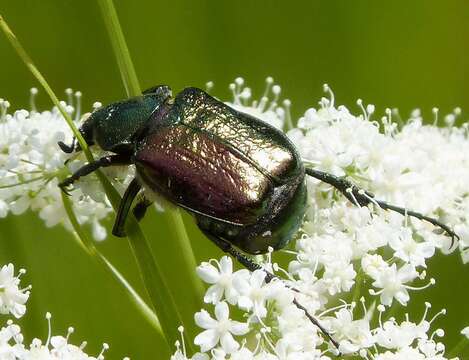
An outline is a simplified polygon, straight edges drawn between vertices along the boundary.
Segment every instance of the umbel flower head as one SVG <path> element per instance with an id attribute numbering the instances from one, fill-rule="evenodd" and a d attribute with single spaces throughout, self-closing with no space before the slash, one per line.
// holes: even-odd
<path id="1" fill-rule="evenodd" d="M 20 215 L 28 210 L 37 211 L 48 227 L 61 223 L 70 230 L 72 229 L 61 200 L 61 193 L 57 184 L 71 172 L 84 164 L 84 158 L 66 154 L 57 147 L 57 141 L 69 142 L 72 138 L 71 132 L 59 111 L 55 107 L 50 111 L 37 112 L 34 101 L 38 89 L 34 88 L 31 91 L 31 111 L 19 110 L 11 114 L 7 113 L 9 103 L 1 99 L 0 104 L 1 115 L 0 120 L 0 218 L 9 214 Z M 99 189 L 98 181 L 92 176 L 81 179 L 70 195 L 78 221 L 82 224 L 91 224 L 94 239 L 99 240 L 106 238 L 107 232 L 100 222 L 109 215 L 112 209 L 108 201 Z M 62 103 L 67 112 L 74 116 L 75 122 L 79 123 L 81 116 L 81 93 L 67 89 L 68 103 Z M 118 189 L 122 189 L 130 180 L 129 173 L 114 169 L 107 173 Z M 100 103 L 95 103 L 95 108 L 99 107 Z"/>
<path id="2" fill-rule="evenodd" d="M 360 110 L 357 116 L 343 106 L 336 106 L 333 93 L 326 84 L 324 89 L 328 95 L 320 100 L 318 107 L 308 109 L 293 128 L 289 100 L 280 100 L 281 88 L 267 77 L 265 93 L 256 101 L 241 77 L 230 85 L 234 97 L 228 104 L 236 109 L 253 115 L 286 132 L 308 166 L 340 176 L 375 194 L 376 198 L 434 217 L 455 230 L 461 238 L 453 244 L 451 239 L 429 223 L 381 209 L 372 202 L 369 207 L 358 207 L 352 193 L 350 201 L 329 186 L 313 179 L 307 179 L 308 207 L 302 228 L 285 252 L 289 259 L 283 267 L 277 264 L 270 253 L 261 261 L 265 269 L 278 277 L 269 282 L 264 271 L 235 270 L 229 257 L 202 264 L 196 271 L 209 286 L 204 299 L 208 307 L 195 314 L 196 323 L 203 329 L 194 341 L 201 351 L 191 359 L 250 359 L 261 360 L 332 359 L 337 350 L 308 318 L 305 312 L 317 319 L 337 343 L 338 351 L 369 359 L 447 359 L 442 329 L 432 329 L 437 315 L 445 313 L 444 309 L 429 319 L 430 304 L 425 304 L 425 316 L 419 320 L 411 314 L 391 314 L 390 307 L 395 304 L 405 307 L 414 293 L 435 284 L 435 280 L 426 278 L 427 260 L 441 252 L 447 254 L 458 248 L 464 262 L 469 262 L 469 192 L 468 125 L 455 126 L 462 111 L 457 109 L 440 121 L 436 110 L 432 125 L 425 124 L 419 111 L 413 111 L 407 122 L 402 122 L 397 112 L 387 109 L 381 118 L 376 118 L 374 106 L 357 101 Z M 56 141 L 71 142 L 71 134 L 57 110 L 37 112 L 35 108 L 8 113 L 9 104 L 2 100 L 0 126 L 0 216 L 22 213 L 28 209 L 39 212 L 48 227 L 60 223 L 69 228 L 57 183 L 85 162 L 83 158 L 58 151 Z M 98 184 L 92 176 L 80 179 L 72 193 L 72 201 L 80 223 L 91 225 L 95 239 L 106 238 L 106 230 L 100 223 L 111 211 L 108 199 L 98 190 Z M 131 172 L 118 170 L 106 172 L 118 189 L 122 189 L 132 177 Z M 80 122 L 79 95 L 68 91 L 67 112 L 75 114 L 75 122 Z M 171 358 L 179 360 L 191 358 L 182 344 Z M 28 291 L 11 286 L 18 296 L 10 309 L 21 303 Z M 21 314 L 21 307 L 14 310 Z"/>
<path id="3" fill-rule="evenodd" d="M 196 323 L 204 329 L 194 340 L 201 350 L 192 359 L 332 359 L 337 351 L 308 319 L 295 302 L 299 303 L 322 324 L 337 342 L 341 354 L 352 354 L 365 359 L 446 359 L 442 329 L 431 330 L 435 320 L 445 309 L 429 318 L 431 303 L 425 303 L 425 315 L 418 321 L 407 314 L 388 316 L 390 306 L 396 302 L 405 307 L 414 293 L 435 284 L 435 279 L 426 279 L 427 261 L 439 251 L 449 253 L 455 249 L 450 238 L 430 224 L 381 209 L 377 206 L 357 207 L 328 185 L 308 178 L 308 211 L 302 228 L 291 248 L 284 251 L 291 257 L 285 269 L 272 261 L 272 253 L 263 259 L 264 268 L 284 280 L 265 281 L 265 272 L 261 270 L 249 273 L 244 270 L 235 271 L 229 257 L 200 264 L 198 275 L 210 286 L 204 299 L 218 314 L 223 308 L 224 320 L 229 324 L 228 314 L 241 311 L 244 315 L 243 336 L 231 337 L 236 342 L 228 347 L 220 341 L 222 334 L 229 334 L 229 325 L 222 326 L 223 332 L 216 330 L 220 326 L 205 309 L 196 314 Z M 329 97 L 320 99 L 318 108 L 309 108 L 294 129 L 288 122 L 290 101 L 279 102 L 280 90 L 270 77 L 266 81 L 266 90 L 259 100 L 252 100 L 252 93 L 240 77 L 230 87 L 234 98 L 228 105 L 259 118 L 280 129 L 288 129 L 287 134 L 309 166 L 341 176 L 345 176 L 358 185 L 374 193 L 377 198 L 438 218 L 456 230 L 461 238 L 457 243 L 464 262 L 469 261 L 468 214 L 469 153 L 468 126 L 455 127 L 455 121 L 460 114 L 459 108 L 445 118 L 444 124 L 438 124 L 437 111 L 432 125 L 425 125 L 419 111 L 414 111 L 407 122 L 398 125 L 396 111 L 387 110 L 381 119 L 374 120 L 374 106 L 357 102 L 361 113 L 355 116 L 344 106 L 336 107 L 333 93 L 326 84 L 324 88 Z M 190 359 L 189 355 L 178 349 L 178 359 Z M 202 325 L 201 317 L 208 319 Z"/>
<path id="4" fill-rule="evenodd" d="M 87 342 L 83 342 L 79 347 L 70 343 L 70 338 L 74 331 L 73 327 L 68 328 L 66 336 L 53 336 L 51 326 L 51 314 L 46 312 L 46 319 L 48 323 L 48 333 L 47 340 L 43 341 L 37 338 L 33 339 L 29 345 L 26 345 L 24 339 L 20 326 L 9 320 L 0 329 L 0 360 L 104 360 L 104 352 L 110 347 L 104 343 L 101 352 L 95 357 L 87 355 L 84 351 Z M 0 271 L 0 309 L 2 314 L 11 314 L 18 318 L 22 317 L 26 311 L 26 305 L 29 295 L 29 286 L 24 289 L 19 289 L 20 281 L 20 275 L 24 274 L 25 270 L 21 269 L 18 276 L 14 276 L 14 268 L 13 264 L 3 265 Z M 130 360 L 126 358 L 123 360 Z"/>

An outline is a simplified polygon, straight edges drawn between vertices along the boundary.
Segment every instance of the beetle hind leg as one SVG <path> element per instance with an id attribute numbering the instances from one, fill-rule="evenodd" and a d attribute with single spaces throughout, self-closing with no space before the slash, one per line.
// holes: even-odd
<path id="1" fill-rule="evenodd" d="M 390 210 L 398 213 L 404 216 L 409 216 L 414 217 L 420 220 L 426 221 L 442 229 L 451 237 L 452 241 L 451 247 L 453 246 L 454 238 L 459 239 L 459 237 L 453 230 L 443 223 L 434 218 L 426 216 L 420 213 L 390 204 L 384 201 L 375 199 L 373 194 L 358 187 L 342 177 L 338 177 L 332 174 L 309 168 L 305 169 L 306 174 L 330 185 L 331 185 L 338 190 L 350 201 L 354 204 L 360 206 L 367 206 L 371 203 L 376 205 L 385 210 Z"/>
<path id="2" fill-rule="evenodd" d="M 201 229 L 204 234 L 215 244 L 224 252 L 229 254 L 233 257 L 250 271 L 263 270 L 266 275 L 265 281 L 268 283 L 274 279 L 278 279 L 280 282 L 282 279 L 268 271 L 259 264 L 255 262 L 247 256 L 235 248 L 227 241 L 219 237 L 213 235 Z M 309 314 L 308 310 L 295 299 L 294 298 L 293 303 L 296 307 L 304 312 L 306 316 L 324 335 L 334 346 L 338 352 L 339 348 L 339 344 L 332 336 L 321 324 L 315 317 Z M 289 288 L 294 291 L 299 293 L 300 291 L 286 284 L 285 285 Z"/>
<path id="3" fill-rule="evenodd" d="M 117 237 L 126 237 L 125 227 L 126 221 L 128 217 L 129 212 L 132 205 L 133 201 L 141 189 L 141 185 L 138 183 L 137 179 L 134 178 L 129 185 L 126 190 L 121 200 L 116 216 L 112 231 L 112 234 Z"/>

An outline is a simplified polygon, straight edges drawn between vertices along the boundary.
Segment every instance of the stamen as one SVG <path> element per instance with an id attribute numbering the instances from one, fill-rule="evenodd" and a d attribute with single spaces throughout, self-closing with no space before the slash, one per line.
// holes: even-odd
<path id="1" fill-rule="evenodd" d="M 1 121 L 5 121 L 7 112 L 9 107 L 10 107 L 10 103 L 6 100 L 2 99 L 0 99 L 0 119 Z"/>
<path id="2" fill-rule="evenodd" d="M 420 323 L 423 323 L 425 320 L 428 313 L 428 311 L 431 307 L 431 304 L 429 302 L 425 302 L 425 308 L 423 316 L 422 317 L 422 321 L 421 319 Z"/>
<path id="3" fill-rule="evenodd" d="M 363 196 L 365 197 L 376 206 L 379 208 L 380 208 L 379 203 L 372 197 L 368 195 L 365 191 L 366 190 L 360 189 L 358 192 L 358 194 Z"/>
<path id="4" fill-rule="evenodd" d="M 229 84 L 229 88 L 231 91 L 233 96 L 233 100 L 234 104 L 240 105 L 240 103 L 238 93 L 236 88 L 236 84 L 235 83 L 231 83 Z"/>
<path id="5" fill-rule="evenodd" d="M 434 337 L 444 337 L 445 333 L 443 329 L 439 328 L 441 329 L 437 329 L 431 334 L 430 339 L 431 340 L 433 340 Z"/>
<path id="6" fill-rule="evenodd" d="M 105 351 L 109 349 L 109 345 L 107 343 L 103 343 L 101 352 L 99 354 L 97 358 L 100 359 L 104 359 L 104 356 L 103 355 Z"/>
<path id="7" fill-rule="evenodd" d="M 273 103 L 277 103 L 278 100 L 281 92 L 281 88 L 280 86 L 276 84 L 277 85 L 273 85 L 272 90 L 273 96 L 274 94 L 274 98 L 272 102 Z"/>
<path id="8" fill-rule="evenodd" d="M 245 81 L 244 82 L 244 78 L 240 77 L 238 77 L 235 79 L 235 83 L 240 89 L 243 86 Z"/>
<path id="9" fill-rule="evenodd" d="M 268 332 L 270 332 L 270 328 L 261 328 L 260 331 L 261 334 L 264 339 L 264 340 L 270 347 L 272 351 L 278 355 L 275 349 L 275 347 L 266 334 Z"/>
<path id="10" fill-rule="evenodd" d="M 362 110 L 363 116 L 365 120 L 369 120 L 368 119 L 367 113 L 363 105 L 363 103 L 362 99 L 357 99 L 356 103 L 360 108 Z"/>
<path id="11" fill-rule="evenodd" d="M 334 94 L 328 84 L 323 84 L 323 91 L 329 94 L 330 98 L 330 99 L 329 103 L 330 107 L 334 107 L 335 98 Z"/>
<path id="12" fill-rule="evenodd" d="M 82 94 L 80 91 L 76 91 L 78 92 L 75 92 L 75 99 L 76 103 L 75 110 L 75 122 L 77 122 L 80 120 L 81 116 L 81 102 Z"/>
<path id="13" fill-rule="evenodd" d="M 92 106 L 93 110 L 94 111 L 102 107 L 102 103 L 100 102 L 94 102 Z"/>
<path id="14" fill-rule="evenodd" d="M 186 357 L 186 350 L 184 336 L 184 327 L 179 325 L 178 330 L 180 333 L 182 344 L 182 350 L 185 357 Z"/>
<path id="15" fill-rule="evenodd" d="M 386 310 L 384 306 L 384 305 L 381 304 L 377 306 L 377 309 L 379 313 L 379 324 L 380 328 L 383 328 L 382 319 L 382 315 L 385 311 Z"/>
<path id="16" fill-rule="evenodd" d="M 290 130 L 293 129 L 293 125 L 291 115 L 291 110 L 290 112 L 291 106 L 291 102 L 288 98 L 283 101 L 283 105 L 285 109 L 285 124 L 286 130 Z"/>
<path id="17" fill-rule="evenodd" d="M 51 336 L 51 317 L 52 317 L 51 313 L 47 312 L 46 315 L 46 319 L 48 323 L 48 333 L 47 340 L 45 346 L 48 347 L 50 342 Z"/>
<path id="18" fill-rule="evenodd" d="M 318 317 L 320 318 L 334 311 L 339 310 L 343 308 L 353 307 L 352 306 L 352 304 L 344 303 L 344 304 L 336 306 L 332 308 L 330 308 L 321 313 L 320 313 Z"/>
<path id="19" fill-rule="evenodd" d="M 408 285 L 404 285 L 405 288 L 411 290 L 422 290 L 427 288 L 435 284 L 436 282 L 437 281 L 433 278 L 431 278 L 428 284 L 425 285 L 421 287 L 413 287 Z"/>
<path id="20" fill-rule="evenodd" d="M 70 335 L 74 333 L 74 329 L 73 327 L 69 327 L 67 331 L 67 334 L 66 339 L 68 343 L 69 337 L 72 336 Z"/>
<path id="21" fill-rule="evenodd" d="M 386 113 L 388 124 L 391 125 L 392 121 L 392 112 L 390 108 L 386 108 L 384 111 L 385 115 Z"/>
<path id="22" fill-rule="evenodd" d="M 346 189 L 346 192 L 349 193 L 353 200 L 354 204 L 358 207 L 360 207 L 360 206 L 353 193 L 353 191 L 352 187 L 350 187 Z"/>
<path id="23" fill-rule="evenodd" d="M 266 84 L 264 92 L 262 97 L 264 98 L 268 98 L 268 93 L 269 95 L 270 89 L 271 87 L 274 82 L 274 79 L 270 76 L 266 78 L 265 81 Z"/>
<path id="24" fill-rule="evenodd" d="M 38 89 L 34 87 L 33 86 L 30 90 L 30 104 L 31 112 L 36 112 L 37 110 L 35 100 L 38 93 Z"/>
<path id="25" fill-rule="evenodd" d="M 73 90 L 71 88 L 67 88 L 66 90 L 65 88 L 65 93 L 67 97 L 67 105 L 73 106 Z"/>
<path id="26" fill-rule="evenodd" d="M 366 111 L 368 115 L 368 121 L 371 121 L 371 117 L 372 115 L 375 111 L 375 106 L 372 104 L 368 104 L 366 108 Z"/>
<path id="27" fill-rule="evenodd" d="M 434 315 L 432 319 L 429 322 L 429 324 L 431 324 L 439 317 L 443 315 L 446 315 L 447 312 L 446 309 L 442 309 L 441 311 Z"/>
<path id="28" fill-rule="evenodd" d="M 205 84 L 206 92 L 210 92 L 213 88 L 214 86 L 214 82 L 212 81 L 210 81 Z"/>
<path id="29" fill-rule="evenodd" d="M 438 115 L 439 109 L 437 107 L 433 107 L 435 108 L 432 108 L 432 112 L 434 116 L 434 119 L 433 126 L 437 126 L 438 124 Z"/>

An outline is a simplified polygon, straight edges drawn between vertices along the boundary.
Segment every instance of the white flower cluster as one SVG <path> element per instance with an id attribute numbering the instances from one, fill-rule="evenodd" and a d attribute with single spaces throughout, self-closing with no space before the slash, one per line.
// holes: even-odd
<path id="1" fill-rule="evenodd" d="M 66 336 L 51 336 L 50 313 L 46 313 L 46 318 L 49 324 L 49 334 L 45 343 L 38 339 L 34 339 L 28 347 L 24 343 L 24 338 L 20 327 L 12 321 L 8 320 L 5 326 L 0 329 L 0 359 L 5 360 L 104 360 L 103 352 L 108 348 L 108 344 L 103 344 L 103 348 L 100 354 L 96 357 L 88 356 L 83 350 L 87 342 L 83 342 L 79 347 L 69 343 L 69 337 L 73 333 L 74 329 L 70 327 Z M 0 271 L 0 313 L 5 314 L 11 314 L 18 318 L 22 317 L 25 313 L 26 309 L 25 304 L 29 296 L 29 291 L 30 287 L 23 289 L 19 289 L 20 276 L 26 272 L 23 269 L 19 270 L 19 275 L 15 276 L 13 264 L 9 264 L 2 267 Z"/>
<path id="2" fill-rule="evenodd" d="M 38 89 L 31 89 L 31 111 L 20 110 L 8 115 L 9 103 L 0 98 L 0 218 L 4 217 L 11 213 L 18 216 L 30 209 L 38 212 L 48 228 L 60 223 L 71 229 L 69 222 L 62 203 L 60 190 L 57 185 L 59 181 L 85 163 L 83 156 L 66 154 L 59 149 L 57 142 L 62 140 L 68 144 L 72 142 L 72 134 L 62 115 L 55 106 L 51 111 L 36 112 L 34 102 L 34 98 Z M 91 224 L 94 239 L 103 240 L 106 236 L 107 232 L 100 222 L 110 214 L 112 208 L 100 189 L 96 177 L 92 175 L 81 179 L 75 184 L 75 188 L 71 193 L 71 198 L 78 221 L 82 224 Z M 73 95 L 71 90 L 67 88 L 68 103 L 62 103 L 68 113 L 75 117 L 76 124 L 80 121 L 81 93 L 77 92 Z M 106 172 L 118 185 L 127 183 L 131 176 L 122 175 L 117 168 Z M 96 108 L 101 105 L 96 103 Z M 63 165 L 67 161 L 67 166 Z"/>
<path id="3" fill-rule="evenodd" d="M 236 359 L 275 360 L 330 359 L 337 352 L 329 340 L 306 316 L 304 309 L 321 324 L 338 344 L 338 350 L 343 354 L 352 354 L 369 360 L 445 359 L 445 346 L 438 339 L 445 335 L 442 329 L 431 331 L 430 326 L 436 316 L 427 321 L 428 302 L 423 320 L 412 322 L 406 313 L 400 319 L 387 314 L 391 305 L 396 301 L 403 306 L 407 306 L 411 291 L 421 290 L 435 283 L 434 279 L 426 280 L 426 262 L 438 249 L 447 254 L 453 250 L 451 238 L 434 225 L 373 206 L 358 207 L 328 185 L 308 178 L 309 203 L 306 218 L 298 238 L 286 252 L 292 256 L 286 271 L 273 262 L 269 253 L 264 264 L 265 268 L 284 279 L 266 283 L 264 271 L 260 270 L 250 273 L 245 270 L 233 272 L 231 260 L 227 257 L 198 266 L 198 274 L 209 286 L 204 301 L 214 305 L 214 318 L 205 309 L 195 315 L 196 324 L 204 330 L 193 340 L 201 349 L 192 359 Z M 415 110 L 408 122 L 402 123 L 397 113 L 386 109 L 386 115 L 379 121 L 373 121 L 374 105 L 365 106 L 358 100 L 363 114 L 354 117 L 344 106 L 336 107 L 329 86 L 324 86 L 330 97 L 321 99 L 319 109 L 309 109 L 288 134 L 308 166 L 340 176 L 375 194 L 376 198 L 435 218 L 455 229 L 461 239 L 457 242 L 464 262 L 469 261 L 469 194 L 466 187 L 469 182 L 469 149 L 468 126 L 454 127 L 460 109 L 445 117 L 445 127 L 438 127 L 437 110 L 434 125 L 424 125 L 419 112 Z M 272 86 L 272 78 L 267 78 L 267 91 L 260 101 L 252 101 L 250 89 L 244 87 L 244 80 L 239 78 L 230 86 L 234 95 L 232 106 L 281 128 L 288 127 L 289 109 L 277 106 L 280 87 Z M 244 312 L 245 323 L 229 319 L 230 309 Z M 184 349 L 178 348 L 172 359 L 190 359 Z M 267 98 L 272 88 L 275 99 L 271 103 Z M 362 310 L 358 316 L 357 302 Z M 365 303 L 371 304 L 367 310 Z"/>

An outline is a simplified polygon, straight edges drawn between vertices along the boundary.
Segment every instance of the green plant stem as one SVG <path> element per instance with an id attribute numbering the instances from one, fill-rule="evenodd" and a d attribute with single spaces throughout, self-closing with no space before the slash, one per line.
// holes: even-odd
<path id="1" fill-rule="evenodd" d="M 108 31 L 112 46 L 115 54 L 119 69 L 128 97 L 141 95 L 141 91 L 137 76 L 133 64 L 118 17 L 117 13 L 112 0 L 98 0 L 106 27 Z"/>
<path id="2" fill-rule="evenodd" d="M 457 356 L 461 359 L 465 349 L 466 349 L 469 344 L 469 340 L 463 335 L 462 334 L 463 337 L 457 344 L 449 353 L 447 356 L 449 360 Z"/>
<path id="3" fill-rule="evenodd" d="M 170 350 L 178 339 L 178 335 L 175 328 L 183 322 L 168 287 L 165 282 L 161 272 L 154 261 L 147 241 L 139 227 L 137 222 L 133 216 L 130 216 L 128 221 L 127 234 L 138 263 L 144 283 L 155 311 L 157 315 L 163 330 L 163 334 Z M 90 163 L 94 159 L 85 141 L 76 127 L 73 121 L 59 101 L 57 97 L 45 79 L 35 65 L 23 47 L 0 14 L 0 27 L 22 60 L 48 94 L 54 104 L 62 114 L 72 131 Z M 117 191 L 99 170 L 96 173 L 115 211 L 120 203 L 120 196 Z"/>
<path id="4" fill-rule="evenodd" d="M 189 238 L 187 234 L 181 214 L 178 208 L 174 207 L 166 207 L 165 216 L 170 224 L 172 230 L 174 229 L 173 235 L 170 240 L 177 250 L 174 256 L 178 256 L 177 264 L 178 270 L 185 275 L 188 280 L 186 284 L 186 291 L 191 298 L 194 299 L 193 303 L 199 306 L 204 293 L 203 285 L 200 280 L 196 275 L 195 269 L 197 265 Z M 128 96 L 137 96 L 141 95 L 141 89 L 139 83 L 118 17 L 117 13 L 112 0 L 98 0 L 102 14 L 112 45 L 122 79 Z M 168 256 L 168 254 L 162 254 L 161 256 Z M 191 326 L 185 326 L 187 330 Z M 135 252 L 139 248 L 134 248 Z M 190 346 L 192 342 L 187 342 Z"/>
<path id="5" fill-rule="evenodd" d="M 88 236 L 79 223 L 73 210 L 72 204 L 68 196 L 66 196 L 62 191 L 62 201 L 70 222 L 75 232 L 75 239 L 80 248 L 84 251 L 96 261 L 105 267 L 119 284 L 123 286 L 130 300 L 149 323 L 157 331 L 163 336 L 162 329 L 157 317 L 153 311 L 140 296 L 134 288 L 129 283 L 125 278 L 112 264 L 94 245 L 93 241 Z"/>

